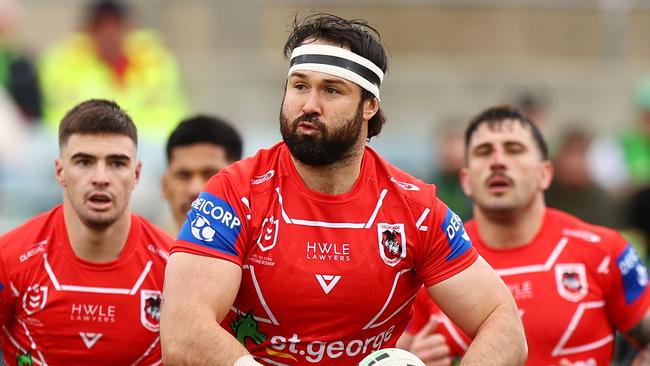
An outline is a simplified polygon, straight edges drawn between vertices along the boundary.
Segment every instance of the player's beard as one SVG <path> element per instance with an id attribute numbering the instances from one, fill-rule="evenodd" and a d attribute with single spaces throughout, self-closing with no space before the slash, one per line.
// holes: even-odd
<path id="1" fill-rule="evenodd" d="M 323 166 L 330 165 L 345 160 L 351 156 L 354 152 L 353 147 L 358 143 L 359 137 L 363 129 L 363 112 L 362 103 L 360 103 L 354 116 L 344 122 L 340 128 L 330 130 L 324 123 L 322 123 L 316 115 L 302 115 L 289 123 L 288 119 L 281 109 L 280 118 L 280 127 L 282 136 L 284 141 L 287 145 L 293 157 L 306 165 L 319 166 Z M 319 136 L 301 135 L 297 133 L 298 126 L 300 122 L 308 122 L 317 127 L 320 133 Z"/>

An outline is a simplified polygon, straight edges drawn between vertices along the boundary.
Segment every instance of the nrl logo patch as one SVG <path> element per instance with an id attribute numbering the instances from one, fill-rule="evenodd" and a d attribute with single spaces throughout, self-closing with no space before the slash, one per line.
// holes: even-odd
<path id="1" fill-rule="evenodd" d="M 386 264 L 393 267 L 399 263 L 402 259 L 406 257 L 406 238 L 404 228 L 404 224 L 397 224 L 379 223 L 377 227 L 378 234 L 379 252 L 382 259 Z"/>
<path id="2" fill-rule="evenodd" d="M 160 311 L 162 298 L 161 291 L 155 290 L 141 290 L 140 294 L 141 296 L 141 304 L 140 308 L 141 312 L 140 317 L 142 325 L 147 329 L 153 332 L 158 332 L 160 327 Z"/>
<path id="3" fill-rule="evenodd" d="M 272 217 L 265 218 L 262 224 L 260 235 L 258 238 L 257 243 L 260 249 L 264 252 L 269 250 L 273 248 L 277 242 L 278 234 L 279 220 Z"/>
<path id="4" fill-rule="evenodd" d="M 29 286 L 23 297 L 23 309 L 29 316 L 44 309 L 47 301 L 48 287 L 35 284 L 36 285 Z"/>
<path id="5" fill-rule="evenodd" d="M 556 285 L 559 295 L 568 300 L 573 302 L 577 302 L 583 299 L 588 294 L 588 286 L 585 265 L 581 263 L 573 263 L 569 264 L 557 264 L 555 267 L 555 273 Z"/>

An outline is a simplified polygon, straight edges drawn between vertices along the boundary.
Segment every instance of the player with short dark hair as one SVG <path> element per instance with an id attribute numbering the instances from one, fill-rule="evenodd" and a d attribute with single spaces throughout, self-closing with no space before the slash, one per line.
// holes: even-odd
<path id="1" fill-rule="evenodd" d="M 380 132 L 383 119 L 378 117 L 380 89 L 387 66 L 386 53 L 372 28 L 362 20 L 347 20 L 329 14 L 318 14 L 296 23 L 285 48 L 290 64 L 280 115 L 280 129 L 284 141 L 228 167 L 212 177 L 192 206 L 174 247 L 166 273 L 165 304 L 160 322 L 165 365 L 355 365 L 374 350 L 394 346 L 410 317 L 410 304 L 423 283 L 432 295 L 468 333 L 476 337 L 465 360 L 466 364 L 521 364 L 526 356 L 526 341 L 512 297 L 492 269 L 475 253 L 458 216 L 436 197 L 434 188 L 390 165 L 365 143 Z"/>
<path id="2" fill-rule="evenodd" d="M 174 231 L 177 233 L 186 218 L 192 202 L 198 195 L 209 178 L 228 165 L 240 159 L 242 154 L 242 138 L 232 125 L 220 118 L 206 115 L 197 115 L 184 120 L 177 126 L 168 138 L 166 146 L 167 168 L 161 182 L 163 194 L 171 208 L 175 224 Z"/>
<path id="3" fill-rule="evenodd" d="M 554 173 L 545 142 L 537 126 L 515 109 L 503 106 L 488 109 L 472 120 L 466 131 L 466 162 L 460 176 L 464 192 L 474 200 L 474 219 L 466 224 L 467 231 L 479 254 L 492 265 L 508 286 L 517 303 L 529 344 L 528 365 L 608 365 L 612 360 L 615 331 L 619 331 L 638 346 L 645 347 L 650 339 L 649 291 L 647 271 L 634 250 L 623 237 L 612 229 L 590 224 L 561 211 L 545 207 L 544 192 L 550 185 Z M 434 304 L 423 297 L 417 300 L 415 320 L 410 329 L 410 336 L 415 335 L 434 309 Z M 421 355 L 424 349 L 413 342 L 407 348 Z M 448 338 L 452 344 L 463 338 L 457 334 Z M 416 337 L 419 344 L 428 337 Z"/>
<path id="4" fill-rule="evenodd" d="M 89 100 L 78 105 L 66 114 L 59 127 L 60 156 L 55 160 L 55 175 L 63 190 L 63 203 L 0 237 L 0 313 L 1 341 L 4 353 L 4 363 L 8 365 L 148 365 L 160 363 L 159 321 L 163 275 L 172 239 L 141 217 L 131 213 L 129 206 L 130 196 L 140 177 L 141 162 L 136 159 L 137 131 L 130 117 L 115 103 L 104 100 Z"/>

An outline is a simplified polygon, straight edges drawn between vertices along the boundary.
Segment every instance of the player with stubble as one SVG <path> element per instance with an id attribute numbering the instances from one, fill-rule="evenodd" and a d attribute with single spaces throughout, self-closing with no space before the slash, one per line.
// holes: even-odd
<path id="1" fill-rule="evenodd" d="M 474 201 L 474 218 L 465 225 L 468 233 L 480 255 L 493 266 L 511 291 L 517 303 L 529 344 L 527 365 L 559 366 L 608 365 L 612 362 L 615 335 L 617 331 L 633 344 L 643 350 L 634 365 L 646 365 L 650 338 L 650 293 L 646 268 L 629 242 L 615 230 L 585 222 L 567 213 L 545 206 L 544 193 L 552 181 L 553 169 L 544 137 L 536 125 L 518 110 L 508 106 L 496 106 L 483 111 L 470 121 L 465 133 L 465 164 L 460 173 L 460 182 L 464 191 Z M 412 329 L 402 336 L 401 345 L 415 353 L 430 364 L 439 364 L 448 358 L 441 352 L 431 352 L 440 334 L 427 334 L 431 327 L 426 320 L 434 313 L 441 316 L 429 298 L 418 296 Z M 439 328 L 452 348 L 463 337 L 452 325 Z"/>
<path id="2" fill-rule="evenodd" d="M 172 239 L 141 217 L 130 211 L 130 197 L 140 178 L 142 163 L 136 158 L 137 130 L 131 118 L 115 103 L 107 100 L 89 100 L 76 106 L 66 114 L 59 126 L 59 156 L 55 161 L 55 176 L 63 191 L 63 204 L 39 215 L 0 237 L 0 337 L 6 365 L 151 365 L 161 363 L 159 328 L 161 296 L 164 272 Z"/>
<path id="3" fill-rule="evenodd" d="M 161 331 L 165 365 L 355 365 L 368 354 L 380 348 L 392 347 L 410 319 L 410 304 L 423 283 L 431 295 L 469 335 L 475 339 L 462 363 L 468 365 L 520 365 L 526 359 L 526 345 L 521 323 L 511 295 L 493 270 L 475 252 L 457 215 L 436 197 L 434 188 L 390 165 L 366 144 L 379 133 L 385 120 L 380 107 L 380 88 L 389 62 L 376 30 L 361 20 L 348 20 L 328 14 L 316 14 L 296 23 L 283 50 L 290 63 L 280 115 L 280 129 L 284 141 L 226 168 L 212 178 L 194 202 L 174 247 L 166 273 Z"/>

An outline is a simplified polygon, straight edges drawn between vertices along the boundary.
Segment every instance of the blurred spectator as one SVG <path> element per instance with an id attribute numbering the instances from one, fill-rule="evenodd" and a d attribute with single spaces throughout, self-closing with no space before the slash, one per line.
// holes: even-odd
<path id="1" fill-rule="evenodd" d="M 589 157 L 591 167 L 598 182 L 610 191 L 626 195 L 631 193 L 650 182 L 650 76 L 643 79 L 636 88 L 634 100 L 638 116 L 638 124 L 630 129 L 613 138 L 609 137 L 596 141 Z"/>
<path id="2" fill-rule="evenodd" d="M 435 138 L 438 140 L 436 144 L 437 148 L 438 169 L 430 179 L 430 183 L 436 184 L 438 196 L 457 214 L 464 220 L 468 220 L 472 215 L 472 205 L 471 201 L 464 193 L 460 185 L 459 174 L 460 169 L 464 166 L 464 121 L 454 118 L 450 118 L 441 125 L 440 131 Z"/>
<path id="3" fill-rule="evenodd" d="M 621 223 L 619 212 L 615 200 L 602 188 L 595 183 L 590 173 L 587 160 L 591 139 L 587 132 L 579 129 L 571 129 L 564 134 L 560 141 L 558 152 L 553 160 L 555 169 L 555 176 L 551 186 L 546 193 L 546 199 L 548 206 L 563 210 L 591 223 L 613 227 L 618 227 Z"/>
<path id="4" fill-rule="evenodd" d="M 171 209 L 175 225 L 165 225 L 168 232 L 174 236 L 176 236 L 182 224 L 184 223 L 191 204 L 201 191 L 203 187 L 212 176 L 230 164 L 242 158 L 242 140 L 240 134 L 227 122 L 219 118 L 205 115 L 199 115 L 184 120 L 176 127 L 168 139 L 166 147 L 167 169 L 161 181 L 163 195 Z"/>
<path id="5" fill-rule="evenodd" d="M 37 122 L 41 119 L 42 105 L 42 99 L 38 83 L 37 73 L 32 63 L 14 43 L 10 34 L 14 30 L 18 11 L 16 2 L 12 0 L 0 0 L 0 84 L 7 92 L 20 111 L 22 117 L 25 121 L 32 122 Z"/>
<path id="6" fill-rule="evenodd" d="M 515 98 L 515 107 L 517 108 L 526 116 L 539 128 L 543 130 L 545 129 L 549 117 L 548 102 L 546 98 L 541 93 L 529 91 L 521 91 Z"/>
<path id="7" fill-rule="evenodd" d="M 90 98 L 100 98 L 113 99 L 129 112 L 138 127 L 138 131 L 143 140 L 152 139 L 162 142 L 175 125 L 185 114 L 185 101 L 181 92 L 179 71 L 173 57 L 152 31 L 132 28 L 129 11 L 121 2 L 110 0 L 92 1 L 87 9 L 82 31 L 71 34 L 50 48 L 40 61 L 39 68 L 45 100 L 45 118 L 53 127 L 66 111 L 78 102 Z"/>

